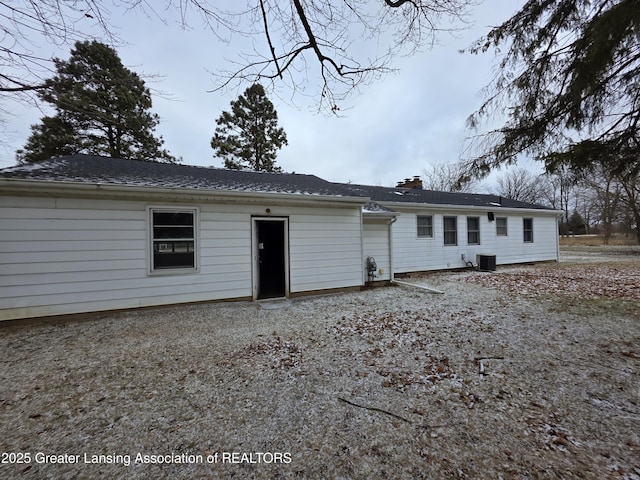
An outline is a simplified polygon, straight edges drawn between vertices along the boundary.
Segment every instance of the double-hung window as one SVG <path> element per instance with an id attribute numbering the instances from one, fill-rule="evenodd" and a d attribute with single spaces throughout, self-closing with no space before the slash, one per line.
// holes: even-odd
<path id="1" fill-rule="evenodd" d="M 479 217 L 467 217 L 467 241 L 468 245 L 480 245 L 480 221 Z"/>
<path id="2" fill-rule="evenodd" d="M 525 243 L 531 243 L 534 241 L 533 238 L 533 219 L 531 218 L 523 218 L 523 238 Z"/>
<path id="3" fill-rule="evenodd" d="M 169 273 L 173 271 L 178 272 L 193 271 L 197 270 L 197 209 L 191 209 L 149 208 L 151 239 L 151 272 L 164 272 Z"/>
<path id="4" fill-rule="evenodd" d="M 433 217 L 430 215 L 417 215 L 417 238 L 433 238 Z"/>
<path id="5" fill-rule="evenodd" d="M 457 245 L 457 216 L 443 216 L 444 238 L 444 245 L 446 246 Z"/>
<path id="6" fill-rule="evenodd" d="M 496 217 L 495 222 L 496 220 L 496 235 L 499 236 L 507 236 L 508 234 L 507 223 L 507 217 Z"/>

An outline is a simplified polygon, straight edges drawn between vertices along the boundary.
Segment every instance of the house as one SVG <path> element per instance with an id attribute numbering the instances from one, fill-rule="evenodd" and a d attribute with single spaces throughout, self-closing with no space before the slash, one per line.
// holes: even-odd
<path id="1" fill-rule="evenodd" d="M 470 262 L 477 265 L 478 256 L 495 256 L 496 265 L 555 260 L 559 259 L 558 226 L 558 211 L 537 205 L 503 198 L 494 195 L 442 192 L 423 190 L 421 181 L 416 177 L 400 183 L 394 188 L 359 185 L 345 185 L 351 195 L 368 197 L 374 202 L 399 214 L 392 228 L 392 248 L 393 272 L 397 274 L 413 272 L 465 267 Z"/>
<path id="2" fill-rule="evenodd" d="M 311 175 L 250 172 L 79 155 L 74 155 L 0 170 L 0 320 L 215 300 L 259 300 L 363 287 L 368 281 L 393 280 L 393 273 L 466 266 L 459 256 L 471 259 L 476 252 L 497 253 L 498 263 L 557 259 L 556 212 L 537 206 L 502 200 L 492 196 L 447 194 L 403 187 L 390 188 L 332 183 Z"/>

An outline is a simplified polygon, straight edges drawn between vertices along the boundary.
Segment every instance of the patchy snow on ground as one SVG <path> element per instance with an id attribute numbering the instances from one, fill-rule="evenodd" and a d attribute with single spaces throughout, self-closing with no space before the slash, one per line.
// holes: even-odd
<path id="1" fill-rule="evenodd" d="M 443 296 L 403 285 L 275 302 L 204 304 L 102 314 L 71 322 L 0 327 L 0 437 L 2 478 L 342 478 L 428 478 L 547 478 L 640 479 L 640 299 L 637 294 L 640 256 L 615 254 L 596 264 L 601 256 L 574 252 L 581 261 L 501 268 L 496 273 L 446 272 L 411 277 L 406 281 L 444 290 Z"/>

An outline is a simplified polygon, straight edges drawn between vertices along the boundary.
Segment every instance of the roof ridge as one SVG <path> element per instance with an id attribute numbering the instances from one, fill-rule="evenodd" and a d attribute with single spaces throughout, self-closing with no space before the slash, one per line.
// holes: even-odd
<path id="1" fill-rule="evenodd" d="M 497 194 L 468 192 L 453 192 L 402 187 L 391 187 L 346 183 L 336 183 L 351 192 L 370 197 L 373 201 L 383 203 L 387 202 L 400 203 L 428 204 L 485 207 L 489 209 L 494 208 L 511 208 L 549 210 L 553 209 L 542 205 L 510 199 Z"/>
<path id="2" fill-rule="evenodd" d="M 242 174 L 288 175 L 292 175 L 309 177 L 313 177 L 328 183 L 328 181 L 316 176 L 318 175 L 292 172 L 272 172 L 248 170 L 239 170 L 220 167 L 213 165 L 209 166 L 178 163 L 159 162 L 154 160 L 147 160 L 136 158 L 132 158 L 110 157 L 102 155 L 77 153 L 75 154 L 54 156 L 50 159 L 41 161 L 44 162 L 59 159 L 81 160 L 83 158 L 99 159 L 99 161 L 110 161 L 133 162 L 137 162 L 144 165 L 161 166 L 172 168 L 189 168 L 206 171 L 236 172 Z"/>

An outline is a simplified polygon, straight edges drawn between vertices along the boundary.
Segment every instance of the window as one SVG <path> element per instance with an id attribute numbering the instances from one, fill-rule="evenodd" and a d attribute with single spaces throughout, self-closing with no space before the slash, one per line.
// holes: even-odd
<path id="1" fill-rule="evenodd" d="M 457 245 L 457 217 L 453 216 L 443 216 L 444 236 L 444 245 Z"/>
<path id="2" fill-rule="evenodd" d="M 508 235 L 507 224 L 507 217 L 496 217 L 496 235 L 499 236 L 506 236 Z"/>
<path id="3" fill-rule="evenodd" d="M 523 221 L 523 238 L 525 243 L 529 243 L 533 242 L 533 219 L 531 218 L 524 218 Z"/>
<path id="4" fill-rule="evenodd" d="M 183 270 L 196 270 L 196 209 L 190 209 L 150 209 L 152 254 L 151 259 L 151 272 L 160 271 Z"/>
<path id="5" fill-rule="evenodd" d="M 417 215 L 417 238 L 433 238 L 433 217 L 430 215 Z"/>
<path id="6" fill-rule="evenodd" d="M 470 245 L 476 245 L 480 244 L 480 221 L 479 217 L 467 217 L 467 237 L 468 235 L 467 243 Z"/>

